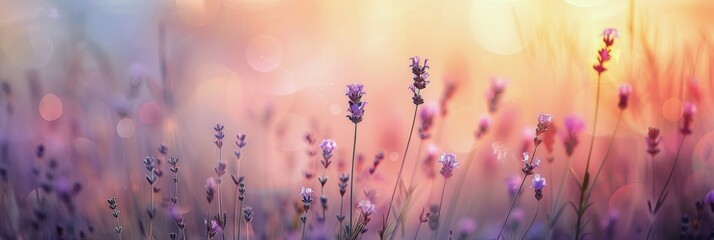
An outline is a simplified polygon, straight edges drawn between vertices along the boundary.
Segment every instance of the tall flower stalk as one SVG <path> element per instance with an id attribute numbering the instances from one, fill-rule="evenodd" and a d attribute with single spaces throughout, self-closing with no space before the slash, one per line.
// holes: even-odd
<path id="1" fill-rule="evenodd" d="M 539 174 L 535 174 L 535 175 L 532 181 L 532 187 L 534 188 L 535 194 L 534 196 L 538 202 L 537 201 L 537 205 L 536 210 L 532 219 L 529 225 L 524 233 L 522 238 L 521 239 L 521 240 L 525 239 L 533 224 L 538 215 L 540 207 L 540 200 L 542 199 L 543 195 L 543 190 L 546 185 L 546 179 Z"/>
<path id="2" fill-rule="evenodd" d="M 530 155 L 526 152 L 523 153 L 523 160 L 524 166 L 522 169 L 524 176 L 516 191 L 512 200 L 497 238 L 495 239 L 500 239 L 504 229 L 506 225 L 520 193 L 525 182 L 528 176 L 533 174 L 536 167 L 540 166 L 540 158 L 535 157 L 536 152 L 538 147 L 543 141 L 541 135 L 546 132 L 552 121 L 553 116 L 549 114 L 542 113 L 537 116 L 538 123 L 535 132 L 535 136 L 533 139 L 534 145 L 533 149 L 533 153 Z"/>
<path id="3" fill-rule="evenodd" d="M 347 185 L 348 180 L 349 181 L 350 177 L 351 176 L 346 173 L 342 173 L 339 178 L 339 184 L 338 182 L 339 192 L 341 197 L 340 206 L 340 211 L 338 215 L 336 216 L 338 221 L 340 222 L 340 227 L 339 232 L 338 239 L 342 237 L 343 236 L 342 232 L 345 228 L 344 227 L 344 222 L 343 222 L 345 217 L 343 213 L 344 197 L 348 183 Z"/>
<path id="4" fill-rule="evenodd" d="M 121 240 L 122 238 L 122 233 L 121 235 L 122 230 L 122 226 L 120 225 L 119 218 L 120 211 L 118 210 L 117 209 L 116 199 L 113 197 L 109 199 L 108 200 L 109 207 L 112 211 L 111 212 L 116 221 L 116 224 L 114 229 L 117 234 L 118 239 Z"/>
<path id="5" fill-rule="evenodd" d="M 475 160 L 474 159 L 477 152 L 477 147 L 481 139 L 487 132 L 491 122 L 491 118 L 487 115 L 484 114 L 479 121 L 478 127 L 474 134 L 475 140 L 471 152 L 466 160 L 466 164 L 462 174 L 459 175 L 456 185 L 456 189 L 462 189 L 462 188 L 472 164 Z M 454 217 L 455 210 L 459 203 L 460 195 L 462 191 L 454 191 L 451 196 L 451 200 L 446 214 L 449 218 L 448 224 L 450 224 Z"/>
<path id="6" fill-rule="evenodd" d="M 225 136 L 223 133 L 224 126 L 221 124 L 216 124 L 213 129 L 216 133 L 214 135 L 215 139 L 214 142 L 218 149 L 219 155 L 217 166 L 214 170 L 217 175 L 216 184 L 217 184 L 218 206 L 217 220 L 220 227 L 224 229 L 227 223 L 227 216 L 222 207 L 222 194 L 221 189 L 222 177 L 226 172 L 227 163 L 223 161 L 222 156 L 222 148 L 223 144 L 222 140 Z M 225 240 L 225 232 L 221 231 L 221 239 Z"/>
<path id="7" fill-rule="evenodd" d="M 388 210 L 384 219 L 382 228 L 379 231 L 380 238 L 385 239 L 388 234 L 388 228 L 389 216 L 391 212 L 397 188 L 401 181 L 402 174 L 414 129 L 419 106 L 424 103 L 424 101 L 420 93 L 426 87 L 429 82 L 428 80 L 429 74 L 426 69 L 430 68 L 428 64 L 429 60 L 425 59 L 422 66 L 419 56 L 410 58 L 411 62 L 410 66 L 413 76 L 413 83 L 408 87 L 413 93 L 412 101 L 415 106 L 412 120 L 409 132 L 409 135 L 403 156 L 397 176 L 390 199 Z"/>
<path id="8" fill-rule="evenodd" d="M 326 218 L 327 202 L 327 197 L 324 192 L 324 188 L 328 178 L 325 172 L 332 162 L 331 159 L 333 155 L 333 151 L 338 147 L 335 141 L 331 139 L 324 139 L 320 145 L 322 149 L 322 153 L 323 159 L 321 160 L 321 164 L 323 167 L 323 175 L 317 178 L 321 186 L 321 193 L 320 200 L 322 208 L 322 215 L 321 219 L 323 222 Z"/>
<path id="9" fill-rule="evenodd" d="M 310 188 L 308 188 L 302 187 L 300 194 L 304 212 L 300 219 L 303 224 L 301 239 L 305 239 L 305 235 L 306 223 L 309 210 L 311 206 L 312 200 L 311 192 L 312 194 L 313 190 Z"/>
<path id="10" fill-rule="evenodd" d="M 688 135 L 692 133 L 691 125 L 693 121 L 693 116 L 697 110 L 696 106 L 692 103 L 685 103 L 682 115 L 683 121 L 683 125 L 679 131 L 682 136 L 679 145 L 674 161 L 664 185 L 663 186 L 653 206 L 652 200 L 648 200 L 648 209 L 652 217 L 652 218 L 646 239 L 648 239 L 652 232 L 654 223 L 655 221 L 656 215 L 661 208 L 668 195 L 667 189 L 676 169 L 679 158 L 684 141 Z"/>
<path id="11" fill-rule="evenodd" d="M 437 213 L 436 216 L 436 230 L 435 228 L 433 239 L 437 239 L 439 232 L 439 226 L 442 225 L 441 210 L 443 207 L 443 199 L 445 194 L 446 184 L 448 179 L 453 175 L 453 171 L 458 167 L 459 163 L 457 159 L 455 154 L 451 153 L 443 153 L 440 158 L 439 162 L 442 166 L 440 173 L 444 178 L 444 182 L 441 195 Z"/>
<path id="12" fill-rule="evenodd" d="M 150 185 L 150 204 L 147 209 L 147 213 L 149 217 L 149 225 L 148 238 L 153 238 L 152 234 L 153 226 L 153 219 L 156 213 L 154 205 L 154 192 L 158 192 L 158 188 L 154 186 L 158 179 L 156 165 L 157 167 L 157 161 L 154 157 L 146 156 L 143 161 L 145 167 L 149 173 L 144 177 Z"/>
<path id="13" fill-rule="evenodd" d="M 592 67 L 597 73 L 597 84 L 595 108 L 591 139 L 588 152 L 588 155 L 585 167 L 585 173 L 579 187 L 580 194 L 579 201 L 576 209 L 577 219 L 575 227 L 575 239 L 580 240 L 581 236 L 584 227 L 582 222 L 584 214 L 590 205 L 585 202 L 585 194 L 590 184 L 590 176 L 589 167 L 592 155 L 592 151 L 594 146 L 595 134 L 597 125 L 597 121 L 599 109 L 600 88 L 602 75 L 607 69 L 604 65 L 612 59 L 610 53 L 615 40 L 618 36 L 617 30 L 610 28 L 603 30 L 603 37 L 602 39 L 604 46 L 598 50 L 597 64 Z"/>
<path id="14" fill-rule="evenodd" d="M 209 239 L 216 235 L 216 228 L 214 225 L 216 224 L 215 220 L 212 220 L 211 211 L 211 206 L 213 201 L 215 197 L 216 185 L 214 178 L 210 177 L 206 181 L 205 187 L 206 189 L 206 198 L 208 205 L 208 213 L 206 219 L 204 220 L 204 224 L 206 228 L 206 238 Z"/>
<path id="15" fill-rule="evenodd" d="M 351 164 L 350 183 L 350 223 L 347 227 L 347 231 L 348 230 L 353 228 L 353 207 L 354 174 L 354 168 L 356 152 L 357 136 L 357 124 L 361 122 L 363 118 L 364 114 L 364 108 L 367 103 L 361 100 L 363 95 L 365 94 L 364 87 L 362 84 L 347 84 L 347 90 L 346 95 L 349 100 L 348 102 L 349 106 L 348 110 L 349 114 L 347 117 L 354 125 L 352 156 Z M 348 234 L 351 234 L 351 231 L 348 231 Z"/>
<path id="16" fill-rule="evenodd" d="M 404 228 L 405 221 L 415 189 L 414 183 L 414 179 L 416 175 L 416 170 L 419 165 L 419 161 L 425 140 L 426 142 L 431 136 L 431 130 L 433 127 L 434 118 L 435 118 L 438 110 L 435 104 L 427 104 L 419 111 L 420 125 L 418 130 L 420 139 L 418 145 L 417 152 L 409 183 L 405 193 L 404 203 L 395 223 L 395 228 L 389 239 L 394 239 L 396 233 L 400 225 Z M 406 234 L 402 228 L 402 235 Z"/>
<path id="17" fill-rule="evenodd" d="M 171 167 L 170 166 L 170 171 L 174 174 L 173 179 L 174 187 L 174 191 L 173 196 L 170 197 L 170 201 L 171 201 L 173 205 L 172 207 L 175 208 L 177 207 L 178 195 L 178 187 L 179 179 L 178 174 L 179 168 L 177 164 L 178 164 L 179 159 L 173 156 L 170 156 L 167 161 Z M 175 236 L 176 232 L 172 232 L 172 236 Z M 176 225 L 176 228 L 178 228 L 178 225 Z M 184 237 L 185 239 L 185 234 Z"/>
<path id="18" fill-rule="evenodd" d="M 236 186 L 234 194 L 233 207 L 233 239 L 240 239 L 240 226 L 241 222 L 239 218 L 239 211 L 241 211 L 244 198 L 245 186 L 243 182 L 244 178 L 240 174 L 240 162 L 242 155 L 242 149 L 247 145 L 246 138 L 246 134 L 238 134 L 236 137 L 236 141 L 235 143 L 237 148 L 234 152 L 235 158 L 236 156 L 237 171 L 236 175 L 231 175 L 232 180 L 235 186 Z M 238 201 L 242 202 L 240 208 L 237 209 Z M 238 195 L 240 191 L 240 196 Z"/>

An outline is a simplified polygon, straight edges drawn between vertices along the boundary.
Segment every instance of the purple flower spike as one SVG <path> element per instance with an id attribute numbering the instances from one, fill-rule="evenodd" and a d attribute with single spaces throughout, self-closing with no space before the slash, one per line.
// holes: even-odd
<path id="1" fill-rule="evenodd" d="M 608 47 L 612 46 L 614 43 L 615 38 L 619 38 L 619 34 L 617 30 L 613 28 L 608 28 L 603 30 L 603 41 L 606 45 Z"/>
<path id="2" fill-rule="evenodd" d="M 420 58 L 417 56 L 410 58 L 411 62 L 410 66 L 412 70 L 413 77 L 413 81 L 412 85 L 408 88 L 413 92 L 414 96 L 412 98 L 414 104 L 419 105 L 425 102 L 420 94 L 420 90 L 425 89 L 428 83 L 429 83 L 428 79 L 429 75 L 427 71 L 426 71 L 429 67 L 428 63 L 428 59 L 425 59 L 423 65 L 420 65 Z"/>
<path id="3" fill-rule="evenodd" d="M 333 151 L 337 148 L 337 145 L 335 141 L 331 139 L 325 139 L 321 142 L 320 146 L 322 149 L 323 160 L 320 161 L 325 169 L 328 168 L 331 163 L 330 159 L 331 159 L 333 155 Z"/>
<path id="4" fill-rule="evenodd" d="M 423 139 L 428 139 L 430 136 L 430 130 L 433 126 L 434 118 L 437 112 L 437 106 L 434 104 L 426 104 L 420 111 L 419 118 L 420 116 L 421 125 L 419 129 L 420 138 Z"/>
<path id="5" fill-rule="evenodd" d="M 347 87 L 347 91 L 346 96 L 348 96 L 349 100 L 356 103 L 361 101 L 362 96 L 367 93 L 362 89 L 364 89 L 364 85 L 360 84 L 348 84 Z"/>
<path id="6" fill-rule="evenodd" d="M 619 87 L 619 100 L 618 107 L 623 110 L 627 108 L 628 106 L 628 99 L 632 92 L 632 86 L 628 84 L 624 84 Z"/>
<path id="7" fill-rule="evenodd" d="M 361 84 L 349 84 L 347 86 L 347 90 L 346 97 L 347 95 L 349 100 L 348 102 L 349 106 L 348 111 L 350 114 L 346 117 L 355 124 L 356 124 L 362 121 L 364 114 L 364 108 L 367 102 L 363 102 L 361 99 L 364 94 L 366 94 L 363 89 L 365 87 Z"/>
<path id="8" fill-rule="evenodd" d="M 684 135 L 692 134 L 691 125 L 693 121 L 693 116 L 697 111 L 696 105 L 690 102 L 684 103 L 682 116 L 684 121 L 682 129 L 680 129 L 680 132 Z"/>
<path id="9" fill-rule="evenodd" d="M 497 77 L 490 77 L 491 85 L 487 93 L 487 100 L 488 104 L 489 112 L 493 113 L 497 111 L 498 104 L 509 82 L 509 78 Z"/>
<path id="10" fill-rule="evenodd" d="M 535 198 L 539 201 L 542 199 L 543 195 L 542 191 L 543 189 L 546 185 L 546 179 L 542 177 L 541 176 L 540 174 L 536 174 L 533 179 L 532 181 L 532 185 L 535 190 Z"/>
<path id="11" fill-rule="evenodd" d="M 375 210 L 375 205 L 373 204 L 368 200 L 362 200 L 358 205 L 358 207 L 363 215 L 366 217 L 370 216 Z"/>
<path id="12" fill-rule="evenodd" d="M 442 170 L 441 168 L 440 172 L 445 179 L 447 179 L 452 176 L 453 176 L 453 170 L 454 172 L 455 168 L 458 168 L 458 164 L 459 164 L 456 158 L 456 155 L 452 153 L 443 153 L 440 158 L 439 163 L 443 164 L 442 165 Z"/>
<path id="13" fill-rule="evenodd" d="M 585 126 L 585 122 L 579 117 L 575 115 L 570 115 L 565 120 L 565 124 L 566 131 L 561 135 L 565 146 L 567 156 L 572 156 L 575 148 L 579 142 L 578 136 L 582 130 L 584 130 Z"/>
<path id="14" fill-rule="evenodd" d="M 660 131 L 658 128 L 650 127 L 648 129 L 648 135 L 645 139 L 647 144 L 647 152 L 653 157 L 657 155 L 660 151 L 660 150 L 658 146 L 661 140 Z"/>
<path id="15" fill-rule="evenodd" d="M 532 184 L 533 188 L 537 190 L 541 190 L 547 185 L 546 183 L 546 179 L 539 174 L 535 174 L 534 178 L 532 180 Z"/>
<path id="16" fill-rule="evenodd" d="M 302 187 L 301 190 L 300 194 L 301 200 L 303 203 L 303 207 L 305 211 L 308 211 L 310 208 L 311 204 L 313 200 L 311 196 L 311 193 L 314 191 L 310 188 Z"/>

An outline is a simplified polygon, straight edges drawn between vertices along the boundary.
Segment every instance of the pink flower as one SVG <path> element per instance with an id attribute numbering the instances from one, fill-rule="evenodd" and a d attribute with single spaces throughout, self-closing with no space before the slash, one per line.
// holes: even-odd
<path id="1" fill-rule="evenodd" d="M 627 108 L 628 104 L 628 99 L 632 92 L 632 88 L 631 85 L 627 84 L 624 84 L 619 87 L 619 95 L 620 99 L 618 105 L 619 108 L 624 110 L 625 109 Z"/>
<path id="2" fill-rule="evenodd" d="M 693 116 L 697 111 L 696 105 L 690 102 L 687 102 L 684 104 L 682 116 L 684 121 L 682 129 L 680 131 L 682 134 L 687 135 L 692 133 L 691 126 L 691 125 L 693 121 Z"/>
<path id="3" fill-rule="evenodd" d="M 497 107 L 501 97 L 505 89 L 509 82 L 509 78 L 497 77 L 490 77 L 491 85 L 487 93 L 487 100 L 488 104 L 489 112 L 494 113 L 497 109 Z"/>
<path id="4" fill-rule="evenodd" d="M 478 128 L 475 134 L 476 138 L 481 138 L 488 130 L 491 123 L 491 119 L 489 115 L 485 114 L 483 114 L 480 118 L 478 126 Z"/>
<path id="5" fill-rule="evenodd" d="M 606 45 L 608 47 L 612 46 L 614 43 L 614 39 L 619 37 L 619 34 L 617 30 L 613 28 L 608 28 L 603 30 L 603 41 Z"/>
<path id="6" fill-rule="evenodd" d="M 584 131 L 585 125 L 583 120 L 579 117 L 575 115 L 571 115 L 566 118 L 564 123 L 566 130 L 562 135 L 563 141 L 566 151 L 567 155 L 570 156 L 573 154 L 575 147 L 579 144 L 578 136 L 583 129 Z"/>
<path id="7" fill-rule="evenodd" d="M 205 189 L 206 187 L 206 198 L 209 203 L 211 203 L 213 199 L 215 194 L 215 190 L 217 186 L 217 184 L 214 178 L 210 177 L 206 180 Z"/>
<path id="8" fill-rule="evenodd" d="M 423 139 L 428 139 L 430 136 L 430 130 L 433 126 L 434 118 L 437 112 L 437 106 L 434 104 L 426 104 L 421 110 L 419 115 L 421 123 L 421 125 L 419 129 L 420 138 Z"/>

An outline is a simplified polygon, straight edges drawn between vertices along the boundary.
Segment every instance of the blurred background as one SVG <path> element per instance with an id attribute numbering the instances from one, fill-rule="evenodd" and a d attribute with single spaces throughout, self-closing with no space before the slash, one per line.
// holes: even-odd
<path id="1" fill-rule="evenodd" d="M 416 163 L 416 190 L 402 238 L 411 238 L 418 226 L 417 215 L 437 202 L 443 182 L 436 161 L 424 161 L 430 153 L 455 152 L 462 165 L 447 185 L 445 202 L 454 206 L 440 236 L 447 237 L 447 229 L 468 233 L 469 239 L 488 239 L 496 236 L 508 207 L 507 178 L 521 175 L 521 152 L 528 151 L 539 111 L 554 114 L 553 136 L 560 136 L 565 117 L 578 116 L 586 122 L 572 160 L 573 172 L 583 176 L 596 98 L 597 74 L 593 69 L 604 29 L 615 28 L 620 32 L 612 50 L 613 58 L 601 80 L 600 109 L 595 136 L 593 164 L 601 163 L 611 140 L 615 143 L 594 194 L 587 227 L 593 238 L 604 239 L 612 230 L 617 237 L 643 237 L 650 222 L 646 201 L 651 198 L 650 162 L 654 162 L 657 188 L 663 185 L 679 146 L 683 103 L 692 102 L 699 108 L 693 124 L 694 133 L 685 139 L 665 207 L 657 218 L 656 234 L 669 238 L 678 236 L 681 215 L 693 213 L 695 205 L 714 185 L 712 146 L 714 139 L 711 110 L 714 87 L 714 2 L 705 0 L 570 0 L 376 1 L 194 0 L 156 1 L 126 0 L 78 1 L 0 1 L 0 75 L 3 111 L 0 115 L 0 165 L 3 175 L 1 239 L 52 238 L 60 227 L 69 239 L 80 238 L 80 232 L 98 239 L 114 238 L 114 223 L 106 199 L 117 197 L 125 239 L 143 237 L 150 187 L 145 180 L 144 156 L 159 156 L 158 147 L 163 143 L 180 160 L 178 210 L 186 219 L 188 239 L 204 236 L 206 178 L 214 177 L 220 151 L 214 144 L 214 124 L 224 124 L 226 139 L 221 153 L 230 173 L 246 176 L 246 204 L 254 207 L 256 214 L 249 231 L 244 224 L 243 234 L 260 239 L 300 238 L 299 187 L 321 188 L 316 178 L 323 173 L 319 158 L 305 153 L 316 147 L 307 143 L 304 136 L 335 139 L 338 146 L 325 190 L 330 202 L 325 226 L 310 223 L 307 234 L 312 238 L 332 237 L 338 230 L 338 173 L 349 171 L 354 126 L 346 117 L 345 84 L 365 84 L 366 114 L 358 130 L 355 199 L 370 199 L 378 207 L 364 239 L 376 239 L 405 149 L 414 107 L 408 87 L 412 82 L 409 58 L 416 55 L 429 59 L 430 84 L 422 92 L 426 102 L 440 107 L 431 139 L 412 138 L 404 175 L 408 180 Z M 548 191 L 555 191 L 563 174 L 567 174 L 563 197 L 577 202 L 577 187 L 565 167 L 567 157 L 560 137 L 536 154 L 545 160 L 539 171 L 548 179 Z M 166 239 L 175 227 L 168 210 L 173 189 L 172 174 L 164 160 L 155 201 L 160 207 L 154 221 L 154 237 Z M 548 228 L 550 205 L 543 206 L 530 232 L 536 240 L 551 230 L 564 239 L 572 233 L 574 213 L 568 206 L 557 224 Z M 513 216 L 522 223 L 510 230 L 521 235 L 535 213 L 536 202 L 528 184 Z M 662 152 L 651 160 L 644 139 L 650 125 L 662 129 Z M 488 110 L 488 99 L 493 77 L 508 82 L 496 112 Z M 633 86 L 629 107 L 624 111 L 617 135 L 612 137 L 619 118 L 618 86 L 625 83 Z M 233 206 L 235 186 L 225 174 L 222 185 L 224 206 Z M 235 136 L 246 133 L 248 142 L 239 161 L 233 156 Z M 478 140 L 473 136 L 483 115 L 492 119 L 488 132 Z M 386 157 L 372 175 L 368 170 L 379 151 Z M 35 213 L 39 207 L 47 212 L 44 226 Z M 707 214 L 700 225 L 705 230 L 714 223 Z M 427 226 L 421 226 L 422 238 L 431 236 Z M 459 174 L 465 174 L 465 185 L 456 185 Z M 36 153 L 40 144 L 45 148 L 41 156 Z M 53 191 L 37 190 L 50 185 Z"/>

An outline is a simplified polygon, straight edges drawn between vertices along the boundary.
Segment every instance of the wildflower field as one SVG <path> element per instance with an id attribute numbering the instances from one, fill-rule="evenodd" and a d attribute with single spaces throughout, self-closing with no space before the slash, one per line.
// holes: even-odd
<path id="1" fill-rule="evenodd" d="M 714 2 L 707 0 L 537 0 L 377 1 L 197 0 L 154 1 L 132 0 L 42 1 L 0 0 L 0 239 L 440 239 L 714 239 L 714 89 Z"/>

